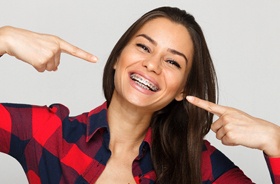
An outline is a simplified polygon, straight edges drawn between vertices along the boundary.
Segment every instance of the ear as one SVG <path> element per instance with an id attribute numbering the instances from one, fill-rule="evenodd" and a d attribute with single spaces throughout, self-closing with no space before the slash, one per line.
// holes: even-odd
<path id="1" fill-rule="evenodd" d="M 175 96 L 175 100 L 178 101 L 182 101 L 184 98 L 184 94 L 183 89 L 180 93 Z"/>
<path id="2" fill-rule="evenodd" d="M 117 67 L 117 65 L 119 60 L 118 57 L 113 67 L 115 70 Z"/>

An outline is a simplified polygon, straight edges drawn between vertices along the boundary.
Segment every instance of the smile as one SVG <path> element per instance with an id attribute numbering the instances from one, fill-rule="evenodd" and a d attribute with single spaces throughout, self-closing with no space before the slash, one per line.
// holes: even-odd
<path id="1" fill-rule="evenodd" d="M 149 90 L 155 92 L 159 90 L 159 88 L 154 84 L 150 81 L 146 79 L 141 76 L 134 73 L 135 74 L 131 74 L 130 77 L 133 81 L 141 87 L 147 90 Z"/>

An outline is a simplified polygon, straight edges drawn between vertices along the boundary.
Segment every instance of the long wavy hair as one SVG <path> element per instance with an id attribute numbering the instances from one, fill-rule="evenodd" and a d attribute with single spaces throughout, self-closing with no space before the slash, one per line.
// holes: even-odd
<path id="1" fill-rule="evenodd" d="M 151 153 L 153 164 L 157 177 L 157 183 L 164 184 L 168 184 L 172 183 L 176 184 L 183 183 L 197 184 L 201 183 L 201 156 L 203 145 L 203 138 L 209 132 L 213 117 L 213 115 L 188 103 L 186 99 L 179 101 L 174 100 L 164 108 L 154 113 L 150 123 L 152 130 L 152 144 Z M 109 106 L 115 88 L 114 83 L 114 65 L 124 48 L 130 40 L 145 23 L 156 18 L 163 17 L 182 25 L 187 29 L 191 37 L 194 46 L 193 63 L 184 88 L 184 95 L 192 95 L 212 102 L 216 102 L 216 94 L 217 82 L 214 67 L 212 61 L 202 30 L 195 20 L 193 16 L 182 10 L 172 7 L 160 7 L 148 12 L 138 19 L 122 36 L 118 41 L 112 51 L 108 59 L 104 69 L 103 80 L 103 88 L 106 100 Z"/>

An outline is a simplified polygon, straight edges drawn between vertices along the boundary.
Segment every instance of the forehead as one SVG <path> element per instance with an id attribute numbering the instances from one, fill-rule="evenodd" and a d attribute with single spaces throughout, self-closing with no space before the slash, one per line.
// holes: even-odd
<path id="1" fill-rule="evenodd" d="M 150 20 L 143 25 L 136 33 L 133 38 L 137 37 L 137 35 L 144 34 L 148 35 L 150 37 L 154 40 L 155 40 L 158 45 L 158 46 L 165 47 L 177 50 L 181 52 L 182 52 L 188 56 L 188 58 L 192 58 L 193 52 L 193 43 L 190 35 L 189 32 L 185 26 L 181 24 L 172 21 L 167 18 L 161 17 Z"/>

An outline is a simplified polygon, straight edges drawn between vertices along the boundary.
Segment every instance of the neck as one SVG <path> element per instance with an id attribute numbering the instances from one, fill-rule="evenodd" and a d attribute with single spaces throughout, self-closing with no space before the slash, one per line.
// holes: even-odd
<path id="1" fill-rule="evenodd" d="M 113 97 L 108 109 L 108 122 L 110 129 L 110 147 L 111 151 L 124 151 L 128 150 L 129 151 L 133 150 L 138 151 L 140 145 L 144 138 L 148 128 L 149 128 L 151 119 L 152 113 L 148 113 L 143 110 L 128 103 L 120 102 Z"/>

